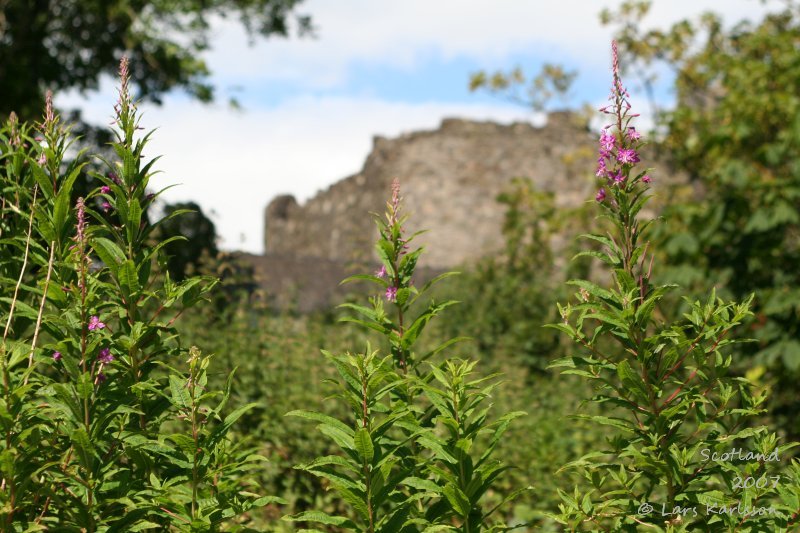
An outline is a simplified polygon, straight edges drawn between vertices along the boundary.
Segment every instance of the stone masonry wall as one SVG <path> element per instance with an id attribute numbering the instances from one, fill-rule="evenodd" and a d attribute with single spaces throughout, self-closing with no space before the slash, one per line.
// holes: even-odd
<path id="1" fill-rule="evenodd" d="M 375 225 L 368 212 L 384 213 L 392 179 L 399 178 L 407 212 L 412 216 L 407 231 L 429 230 L 416 241 L 425 246 L 424 264 L 433 268 L 448 268 L 489 254 L 502 247 L 501 227 L 504 211 L 495 199 L 514 177 L 530 177 L 541 189 L 555 192 L 557 204 L 574 206 L 592 197 L 595 185 L 586 171 L 594 166 L 596 139 L 570 112 L 558 112 L 549 114 L 546 126 L 538 128 L 526 123 L 508 125 L 453 119 L 445 119 L 438 130 L 409 133 L 394 139 L 375 137 L 373 149 L 360 172 L 340 181 L 300 206 L 292 196 L 281 196 L 270 202 L 265 211 L 265 253 L 318 258 L 343 262 L 373 260 L 376 256 L 371 246 L 376 237 Z"/>

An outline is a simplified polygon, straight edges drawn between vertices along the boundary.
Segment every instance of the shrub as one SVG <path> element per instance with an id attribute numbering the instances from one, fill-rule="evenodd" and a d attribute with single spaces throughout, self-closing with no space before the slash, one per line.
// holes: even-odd
<path id="1" fill-rule="evenodd" d="M 318 421 L 318 431 L 329 437 L 341 449 L 339 454 L 319 458 L 297 467 L 325 480 L 351 510 L 348 514 L 332 515 L 315 509 L 287 517 L 290 521 L 328 524 L 347 530 L 377 532 L 449 530 L 467 532 L 506 530 L 501 516 L 495 521 L 494 513 L 521 491 L 514 492 L 491 506 L 484 497 L 507 467 L 492 454 L 511 421 L 525 413 L 512 411 L 491 422 L 488 416 L 490 392 L 497 386 L 494 376 L 473 377 L 476 363 L 451 358 L 437 364 L 431 360 L 461 339 L 450 339 L 426 352 L 418 353 L 418 339 L 430 321 L 455 302 L 430 303 L 419 310 L 414 306 L 434 284 L 451 274 L 443 274 L 418 289 L 413 284 L 414 271 L 423 249 L 409 250 L 414 236 L 404 236 L 405 217 L 401 215 L 399 184 L 395 181 L 385 220 L 377 219 L 380 237 L 376 245 L 382 266 L 374 275 L 356 275 L 345 281 L 365 280 L 378 286 L 382 294 L 370 298 L 371 306 L 344 304 L 359 315 L 344 319 L 381 333 L 390 353 L 382 355 L 368 345 L 362 352 L 325 355 L 338 373 L 339 397 L 352 413 L 343 421 L 312 411 L 294 411 L 288 414 Z"/>
<path id="2" fill-rule="evenodd" d="M 162 249 L 169 241 L 153 241 L 152 233 L 164 220 L 149 224 L 142 214 L 158 195 L 147 191 L 155 159 L 146 163 L 142 157 L 150 135 L 138 136 L 139 118 L 128 88 L 128 62 L 124 58 L 120 65 L 120 90 L 114 118 L 114 161 L 103 161 L 106 172 L 93 176 L 103 185 L 72 204 L 72 187 L 85 165 L 66 158 L 73 140 L 55 112 L 49 94 L 44 119 L 37 127 L 42 139 L 31 138 L 31 129 L 12 118 L 2 132 L 3 190 L 2 246 L 0 254 L 4 279 L 1 311 L 5 329 L 0 354 L 0 420 L 6 437 L 0 443 L 2 481 L 0 517 L 4 531 L 62 530 L 71 531 L 218 530 L 251 508 L 269 501 L 247 490 L 246 472 L 260 459 L 230 444 L 228 431 L 249 405 L 228 414 L 222 411 L 231 386 L 218 393 L 204 389 L 209 358 L 183 346 L 172 324 L 178 315 L 202 300 L 215 282 L 210 278 L 193 277 L 175 283 L 166 272 Z M 188 370 L 179 370 L 188 354 Z"/>
<path id="3" fill-rule="evenodd" d="M 607 235 L 593 234 L 583 236 L 604 245 L 602 250 L 584 253 L 604 262 L 614 275 L 609 289 L 583 279 L 569 282 L 578 288 L 575 302 L 559 307 L 564 321 L 552 326 L 568 334 L 580 347 L 580 354 L 558 360 L 552 364 L 595 384 L 598 393 L 590 400 L 605 409 L 604 415 L 590 415 L 589 420 L 614 430 L 604 446 L 567 465 L 583 474 L 587 490 L 561 494 L 563 502 L 555 518 L 571 529 L 636 530 L 639 524 L 666 531 L 782 531 L 797 522 L 800 466 L 796 461 L 786 472 L 779 470 L 780 461 L 794 444 L 782 444 L 764 427 L 748 425 L 763 409 L 765 395 L 752 393 L 748 380 L 728 376 L 733 357 L 729 349 L 740 341 L 731 338 L 734 328 L 748 316 L 750 301 L 725 303 L 712 292 L 706 301 L 693 301 L 680 323 L 666 324 L 659 313 L 659 302 L 674 285 L 654 286 L 651 282 L 654 263 L 648 239 L 651 220 L 640 220 L 640 212 L 649 199 L 650 169 L 636 170 L 641 137 L 633 125 L 627 93 L 620 80 L 615 42 L 611 104 L 602 110 L 614 119 L 601 133 L 598 175 L 604 183 L 595 198 L 611 228 Z"/>

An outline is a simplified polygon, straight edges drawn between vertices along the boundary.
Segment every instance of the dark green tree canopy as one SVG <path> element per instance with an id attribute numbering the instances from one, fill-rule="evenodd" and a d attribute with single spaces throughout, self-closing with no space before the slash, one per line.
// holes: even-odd
<path id="1" fill-rule="evenodd" d="M 311 32 L 311 18 L 295 11 L 302 0 L 1 0 L 0 8 L 0 119 L 14 110 L 24 120 L 35 120 L 40 116 L 46 90 L 58 91 L 74 88 L 84 91 L 96 88 L 102 73 L 113 74 L 123 53 L 130 57 L 131 77 L 140 98 L 158 102 L 162 94 L 174 88 L 183 88 L 202 102 L 213 99 L 213 89 L 208 80 L 210 71 L 199 55 L 210 47 L 210 21 L 217 16 L 238 18 L 249 37 L 288 36 L 293 28 L 301 35 Z"/>
<path id="2" fill-rule="evenodd" d="M 194 202 L 179 202 L 174 204 L 167 204 L 164 208 L 164 219 L 159 228 L 159 239 L 164 240 L 174 237 L 182 237 L 186 240 L 172 242 L 167 249 L 169 257 L 167 264 L 168 271 L 173 280 L 182 281 L 191 274 L 190 270 L 196 273 L 202 261 L 216 258 L 218 251 L 216 243 L 216 229 L 214 223 L 207 217 L 198 204 Z M 177 211 L 183 211 L 179 216 L 170 216 Z"/>

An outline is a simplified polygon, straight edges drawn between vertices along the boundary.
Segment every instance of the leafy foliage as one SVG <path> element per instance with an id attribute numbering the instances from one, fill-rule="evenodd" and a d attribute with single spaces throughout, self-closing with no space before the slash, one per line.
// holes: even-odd
<path id="1" fill-rule="evenodd" d="M 295 411 L 290 414 L 320 421 L 318 430 L 333 440 L 344 454 L 319 458 L 299 467 L 325 479 L 353 511 L 349 515 L 331 516 L 317 509 L 293 515 L 288 520 L 334 525 L 347 530 L 376 532 L 413 531 L 498 531 L 508 529 L 502 522 L 491 523 L 490 517 L 501 505 L 487 508 L 482 499 L 507 467 L 490 457 L 511 420 L 525 413 L 512 413 L 492 423 L 487 420 L 490 405 L 483 405 L 494 385 L 477 387 L 492 377 L 466 381 L 476 364 L 449 360 L 439 364 L 429 362 L 430 372 L 424 372 L 421 365 L 461 339 L 451 339 L 420 355 L 415 348 L 424 329 L 433 318 L 455 302 L 430 303 L 413 318 L 413 306 L 433 285 L 450 274 L 443 274 L 418 289 L 413 284 L 414 271 L 422 249 L 408 250 L 414 236 L 404 237 L 405 216 L 401 215 L 399 183 L 394 181 L 385 219 L 377 219 L 380 236 L 376 246 L 383 267 L 374 275 L 356 275 L 344 281 L 366 280 L 378 286 L 384 295 L 371 297 L 372 308 L 351 303 L 342 305 L 360 315 L 343 319 L 381 333 L 391 352 L 381 359 L 368 347 L 362 355 L 327 356 L 339 374 L 340 397 L 352 410 L 351 425 L 314 411 Z M 488 444 L 481 452 L 476 442 L 480 434 L 493 432 Z M 384 298 L 394 308 L 391 317 L 384 306 Z M 503 502 L 513 499 L 515 492 Z"/>
<path id="2" fill-rule="evenodd" d="M 522 69 L 518 67 L 508 72 L 498 71 L 490 74 L 483 70 L 470 75 L 469 86 L 470 91 L 484 90 L 526 107 L 539 111 L 543 111 L 556 99 L 564 102 L 577 75 L 577 71 L 567 71 L 560 65 L 545 63 L 538 74 L 530 79 L 527 78 Z"/>
<path id="3" fill-rule="evenodd" d="M 95 166 L 64 157 L 78 146 L 49 103 L 41 123 L 31 126 L 12 116 L 0 131 L 0 315 L 4 329 L 0 355 L 0 528 L 4 531 L 218 531 L 222 530 L 323 531 L 498 531 L 526 527 L 533 530 L 779 531 L 796 527 L 800 505 L 800 463 L 789 463 L 792 446 L 757 423 L 766 416 L 767 391 L 738 376 L 752 351 L 776 372 L 791 367 L 792 312 L 790 260 L 794 251 L 791 193 L 793 134 L 786 118 L 771 115 L 793 107 L 794 96 L 778 91 L 786 107 L 776 108 L 739 88 L 738 60 L 758 72 L 758 61 L 778 61 L 777 90 L 789 85 L 794 63 L 782 33 L 792 33 L 794 18 L 784 14 L 755 27 L 740 27 L 733 41 L 708 19 L 708 30 L 729 55 L 704 52 L 709 71 L 686 50 L 677 57 L 703 88 L 723 87 L 711 101 L 682 93 L 683 122 L 672 123 L 667 143 L 682 162 L 708 175 L 707 194 L 724 205 L 665 213 L 686 226 L 674 234 L 648 221 L 650 172 L 636 170 L 641 145 L 617 74 L 610 109 L 615 121 L 601 135 L 598 200 L 608 230 L 584 235 L 589 248 L 578 255 L 602 262 L 600 268 L 561 267 L 553 238 L 577 214 L 558 212 L 548 197 L 520 179 L 504 197 L 506 249 L 451 291 L 467 305 L 431 295 L 449 273 L 417 287 L 415 269 L 423 253 L 404 232 L 399 185 L 395 184 L 385 218 L 377 218 L 379 272 L 351 277 L 378 289 L 367 305 L 344 304 L 345 320 L 362 327 L 343 330 L 317 317 L 275 315 L 263 305 L 250 270 L 231 256 L 206 265 L 227 279 L 225 294 L 204 305 L 216 280 L 171 271 L 167 253 L 181 240 L 180 208 L 151 223 L 146 211 L 159 195 L 147 191 L 155 161 L 142 159 L 150 135 L 141 133 L 124 63 L 112 145 Z M 551 315 L 552 283 L 568 272 L 577 297 L 560 308 L 563 322 L 552 325 L 575 342 L 569 353 L 538 325 Z M 659 281 L 682 271 L 661 269 L 660 240 L 670 257 L 693 262 L 689 280 L 704 294 L 679 300 L 675 286 Z M 465 334 L 474 334 L 483 363 L 449 355 Z M 573 426 L 562 422 L 590 385 L 596 389 Z M 736 122 L 739 116 L 779 129 L 774 138 Z M 561 379 L 547 377 L 540 364 L 554 355 Z M 329 346 L 366 346 L 354 352 L 315 354 Z M 711 273 L 728 284 L 706 295 Z M 748 263 L 722 268 L 723 252 Z M 718 239 L 732 219 L 742 234 Z M 744 327 L 758 338 L 751 344 L 735 339 Z M 76 189 L 86 173 L 94 178 L 87 190 Z M 767 107 L 736 112 L 735 103 Z M 337 393 L 315 410 L 326 389 Z M 683 40 L 685 27 L 662 43 Z M 501 388 L 495 369 L 508 376 Z M 752 300 L 746 287 L 759 285 Z"/>
<path id="4" fill-rule="evenodd" d="M 26 120 L 32 120 L 42 107 L 45 87 L 54 90 L 78 89 L 82 91 L 97 88 L 101 75 L 114 73 L 120 53 L 127 53 L 132 62 L 131 80 L 137 85 L 142 98 L 158 101 L 163 93 L 178 86 L 204 102 L 213 99 L 213 87 L 208 83 L 209 69 L 197 55 L 209 48 L 211 19 L 216 16 L 238 18 L 250 36 L 285 36 L 289 34 L 293 13 L 299 4 L 299 0 L 269 0 L 155 1 L 133 2 L 115 1 L 89 2 L 82 0 L 10 0 L 0 6 L 3 38 L 0 47 L 0 79 L 14 81 L 4 84 L 4 97 L 0 106 L 0 118 L 5 119 L 13 110 Z M 311 30 L 310 17 L 303 15 L 293 15 L 300 34 Z"/>
<path id="5" fill-rule="evenodd" d="M 718 14 L 707 13 L 697 21 L 682 20 L 665 29 L 641 30 L 638 21 L 648 12 L 651 2 L 628 2 L 623 13 L 609 13 L 607 17 L 620 25 L 620 44 L 640 71 L 647 73 L 655 62 L 663 62 L 676 72 L 677 106 L 660 117 L 666 133 L 662 148 L 673 157 L 677 166 L 691 176 L 696 190 L 669 191 L 673 200 L 665 215 L 669 223 L 658 236 L 669 268 L 663 271 L 696 292 L 709 279 L 725 294 L 739 300 L 755 294 L 748 326 L 756 342 L 741 349 L 762 367 L 751 372 L 754 377 L 767 371 L 766 380 L 776 382 L 775 412 L 793 436 L 800 435 L 797 413 L 800 409 L 794 389 L 800 366 L 800 309 L 798 305 L 800 246 L 800 170 L 797 163 L 799 100 L 797 86 L 800 69 L 795 48 L 800 31 L 800 5 L 788 1 L 782 10 L 768 14 L 759 22 L 744 21 L 727 30 Z"/>
<path id="6" fill-rule="evenodd" d="M 30 137 L 28 127 L 12 119 L 3 131 L 3 245 L 0 256 L 7 282 L 3 284 L 2 313 L 5 329 L 0 355 L 2 423 L 6 437 L 0 444 L 2 480 L 0 517 L 4 531 L 62 530 L 103 531 L 188 530 L 213 531 L 265 500 L 244 489 L 253 457 L 228 445 L 228 433 L 243 409 L 223 416 L 222 407 L 231 387 L 225 389 L 222 403 L 204 413 L 213 392 L 201 392 L 208 360 L 192 349 L 188 376 L 172 366 L 186 353 L 172 324 L 178 315 L 201 300 L 214 284 L 213 278 L 188 278 L 176 284 L 164 270 L 163 242 L 153 242 L 152 235 L 162 221 L 149 224 L 142 214 L 157 195 L 146 192 L 154 162 L 141 159 L 150 134 L 138 138 L 139 120 L 128 89 L 128 62 L 124 58 L 120 67 L 120 87 L 115 124 L 114 160 L 103 161 L 107 171 L 94 177 L 103 184 L 71 209 L 71 189 L 84 165 L 64 160 L 72 141 L 48 99 L 44 119 L 36 128 L 44 138 L 41 143 Z M 191 438 L 170 429 L 183 417 L 191 420 Z"/>
<path id="7" fill-rule="evenodd" d="M 764 395 L 752 393 L 748 380 L 729 376 L 731 361 L 729 333 L 749 315 L 750 298 L 742 303 L 725 303 L 712 291 L 706 302 L 692 301 L 682 320 L 672 325 L 656 318 L 660 302 L 674 286 L 652 284 L 653 256 L 648 259 L 650 221 L 638 218 L 649 197 L 650 174 L 634 170 L 642 142 L 632 125 L 627 93 L 620 80 L 616 46 L 614 42 L 614 80 L 610 105 L 603 110 L 614 120 L 601 134 L 599 174 L 605 183 L 596 198 L 612 228 L 606 235 L 592 234 L 585 237 L 603 244 L 602 252 L 591 254 L 606 263 L 614 276 L 609 289 L 582 278 L 569 282 L 578 288 L 577 303 L 559 307 L 564 321 L 552 326 L 568 334 L 581 348 L 580 353 L 552 363 L 596 384 L 597 394 L 590 400 L 605 407 L 606 413 L 588 417 L 593 423 L 611 428 L 614 433 L 603 449 L 597 449 L 566 466 L 583 472 L 589 491 L 561 494 L 563 501 L 556 519 L 574 530 L 587 523 L 598 529 L 634 531 L 638 523 L 666 531 L 690 531 L 700 527 L 710 531 L 756 531 L 785 529 L 796 521 L 797 486 L 783 484 L 789 480 L 776 473 L 768 461 L 779 461 L 793 445 L 782 445 L 765 427 L 748 424 L 763 411 Z M 723 455 L 738 443 L 747 451 L 744 457 Z"/>

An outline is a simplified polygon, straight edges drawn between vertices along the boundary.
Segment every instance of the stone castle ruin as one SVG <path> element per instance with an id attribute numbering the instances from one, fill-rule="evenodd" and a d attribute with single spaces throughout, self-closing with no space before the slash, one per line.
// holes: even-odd
<path id="1" fill-rule="evenodd" d="M 277 196 L 265 210 L 264 253 L 305 257 L 315 257 L 344 262 L 369 259 L 376 233 L 369 212 L 383 214 L 393 178 L 399 178 L 406 209 L 410 216 L 409 231 L 428 230 L 417 242 L 426 247 L 424 263 L 433 268 L 449 268 L 496 251 L 502 243 L 501 232 L 504 210 L 496 199 L 514 177 L 529 177 L 543 190 L 555 192 L 557 204 L 574 206 L 590 198 L 594 185 L 586 173 L 593 165 L 596 139 L 572 112 L 556 112 L 549 115 L 545 126 L 538 128 L 526 123 L 506 125 L 446 118 L 438 130 L 409 133 L 394 139 L 375 137 L 373 148 L 360 172 L 338 182 L 300 206 L 292 196 Z"/>
<path id="2" fill-rule="evenodd" d="M 503 247 L 501 229 L 505 212 L 497 197 L 515 177 L 528 177 L 542 190 L 553 191 L 558 206 L 576 206 L 593 197 L 594 184 L 590 177 L 596 155 L 596 135 L 590 132 L 577 116 L 569 112 L 556 112 L 548 115 L 546 124 L 540 128 L 524 122 L 506 125 L 457 119 L 445 119 L 438 130 L 409 133 L 393 139 L 378 137 L 361 171 L 338 182 L 301 205 L 291 196 L 280 196 L 271 201 L 265 211 L 264 256 L 258 259 L 256 267 L 269 293 L 278 294 L 291 289 L 301 310 L 317 307 L 332 297 L 349 264 L 360 263 L 377 264 L 373 244 L 377 236 L 375 225 L 369 213 L 383 214 L 393 178 L 399 178 L 406 211 L 410 216 L 407 231 L 428 230 L 414 242 L 427 248 L 420 265 L 436 270 L 451 268 L 495 252 Z"/>

